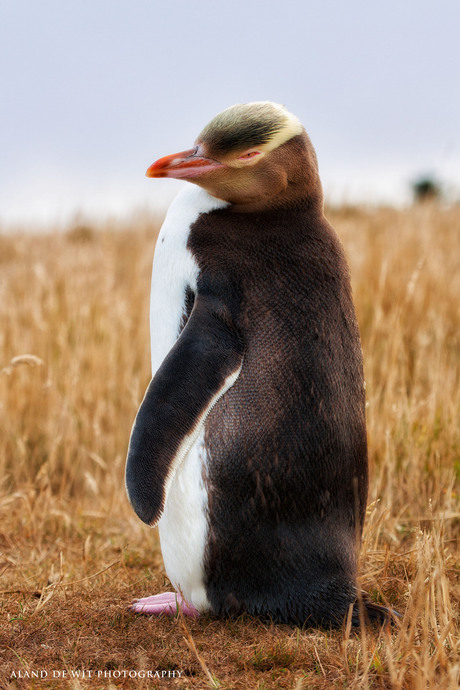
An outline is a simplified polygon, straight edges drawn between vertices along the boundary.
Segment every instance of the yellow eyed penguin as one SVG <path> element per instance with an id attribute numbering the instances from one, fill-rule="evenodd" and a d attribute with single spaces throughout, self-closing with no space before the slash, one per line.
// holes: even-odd
<path id="1" fill-rule="evenodd" d="M 175 613 L 177 605 L 191 617 L 207 612 L 219 616 L 247 614 L 270 617 L 273 621 L 309 625 L 338 625 L 356 600 L 357 536 L 362 532 L 368 485 L 368 471 L 362 355 L 346 260 L 339 240 L 323 214 L 322 193 L 315 151 L 299 119 L 272 101 L 233 105 L 218 115 L 204 128 L 192 149 L 162 158 L 149 167 L 146 176 L 182 178 L 190 182 L 172 202 L 159 236 L 154 257 L 150 314 L 153 375 L 133 426 L 126 465 L 126 487 L 133 509 L 146 524 L 158 525 L 165 570 L 176 591 L 135 601 L 131 609 L 142 613 Z"/>

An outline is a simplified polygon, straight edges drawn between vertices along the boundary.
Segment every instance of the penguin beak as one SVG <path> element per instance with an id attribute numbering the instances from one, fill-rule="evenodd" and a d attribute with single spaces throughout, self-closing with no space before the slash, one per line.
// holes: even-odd
<path id="1" fill-rule="evenodd" d="M 146 170 L 146 177 L 159 178 L 168 177 L 181 179 L 194 177 L 210 171 L 222 166 L 223 164 L 200 155 L 198 146 L 193 149 L 163 157 L 156 161 Z"/>

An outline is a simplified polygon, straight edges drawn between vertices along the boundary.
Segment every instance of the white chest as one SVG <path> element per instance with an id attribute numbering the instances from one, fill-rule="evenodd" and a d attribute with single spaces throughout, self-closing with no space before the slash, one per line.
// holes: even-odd
<path id="1" fill-rule="evenodd" d="M 154 256 L 151 289 L 150 322 L 152 376 L 157 370 L 177 339 L 185 304 L 185 291 L 188 286 L 195 292 L 199 269 L 193 256 L 187 248 L 187 243 L 191 227 L 201 214 L 227 206 L 226 202 L 216 199 L 197 186 L 188 184 L 175 198 L 169 209 L 158 237 Z"/>

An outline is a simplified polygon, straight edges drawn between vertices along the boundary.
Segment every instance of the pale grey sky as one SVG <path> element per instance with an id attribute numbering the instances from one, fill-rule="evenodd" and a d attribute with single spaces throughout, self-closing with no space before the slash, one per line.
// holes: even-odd
<path id="1" fill-rule="evenodd" d="M 432 173 L 460 189 L 460 1 L 388 0 L 384 3 L 361 0 L 263 0 L 161 0 L 2 0 L 0 7 L 0 229 L 16 223 L 64 222 L 79 210 L 89 217 L 128 213 L 132 209 L 166 204 L 181 183 L 145 179 L 145 169 L 159 156 L 189 148 L 200 130 L 217 112 L 234 103 L 269 99 L 283 103 L 302 120 L 317 150 L 323 184 L 329 200 L 405 201 L 410 180 L 421 173 Z"/>

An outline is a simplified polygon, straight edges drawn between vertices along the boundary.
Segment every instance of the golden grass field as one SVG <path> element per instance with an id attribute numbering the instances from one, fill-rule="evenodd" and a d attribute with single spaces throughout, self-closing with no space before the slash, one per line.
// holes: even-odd
<path id="1" fill-rule="evenodd" d="M 76 227 L 46 235 L 0 234 L 0 687 L 43 688 L 342 688 L 457 688 L 460 680 L 459 607 L 460 343 L 460 209 L 421 204 L 405 210 L 352 208 L 330 209 L 328 215 L 342 239 L 349 259 L 365 360 L 371 483 L 361 558 L 361 585 L 375 600 L 385 602 L 402 612 L 401 620 L 392 630 L 312 630 L 278 626 L 248 618 L 223 621 L 205 617 L 195 621 L 137 616 L 125 610 L 129 601 L 167 588 L 157 535 L 136 518 L 124 493 L 124 462 L 131 425 L 149 378 L 149 284 L 157 224 L 138 218 L 126 229 Z M 154 672 L 176 676 L 159 681 Z"/>

